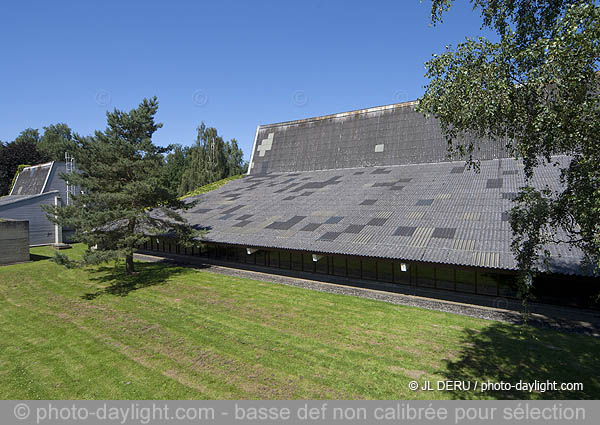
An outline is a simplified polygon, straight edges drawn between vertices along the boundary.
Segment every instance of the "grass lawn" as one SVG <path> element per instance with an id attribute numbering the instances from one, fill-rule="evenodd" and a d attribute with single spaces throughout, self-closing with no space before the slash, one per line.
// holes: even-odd
<path id="1" fill-rule="evenodd" d="M 426 398 L 600 398 L 600 338 L 539 330 L 381 302 L 232 277 L 161 264 L 137 263 L 139 274 L 129 278 L 112 265 L 98 268 L 66 269 L 51 262 L 52 248 L 32 248 L 34 262 L 0 267 L 0 397 L 7 399 L 83 399 L 296 398 L 374 398 L 381 399 Z M 408 389 L 409 381 L 446 380 L 538 381 L 583 382 L 583 391 L 541 393 L 458 391 L 413 392 Z M 82 245 L 65 252 L 72 256 L 81 255 Z"/>
<path id="2" fill-rule="evenodd" d="M 231 176 L 221 180 L 211 183 L 207 184 L 187 193 L 179 198 L 183 199 L 185 198 L 202 194 L 215 190 L 221 187 L 227 183 L 231 181 L 239 179 L 244 177 L 244 174 L 238 174 L 240 175 Z"/>

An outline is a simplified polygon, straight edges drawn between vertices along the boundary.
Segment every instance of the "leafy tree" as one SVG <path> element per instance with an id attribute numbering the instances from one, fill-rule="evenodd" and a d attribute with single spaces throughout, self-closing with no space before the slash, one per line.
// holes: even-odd
<path id="1" fill-rule="evenodd" d="M 64 161 L 66 151 L 73 153 L 76 148 L 76 144 L 71 130 L 65 123 L 60 123 L 44 127 L 44 132 L 41 138 L 38 129 L 28 128 L 23 130 L 13 142 L 6 144 L 0 143 L 0 196 L 9 194 L 10 186 L 19 165 L 34 165 L 52 160 L 59 161 Z"/>
<path id="2" fill-rule="evenodd" d="M 239 146 L 237 141 L 235 138 L 228 142 L 226 144 L 227 153 L 226 151 L 227 163 L 228 177 L 241 174 L 247 172 L 247 163 L 243 159 L 243 151 Z"/>
<path id="3" fill-rule="evenodd" d="M 18 169 L 19 165 L 26 164 L 35 165 L 49 160 L 43 153 L 38 150 L 36 136 L 37 130 L 28 129 L 21 133 L 19 137 L 13 142 L 5 144 L 0 143 L 0 197 L 9 193 L 14 176 Z"/>
<path id="4" fill-rule="evenodd" d="M 15 140 L 16 143 L 26 142 L 29 143 L 37 145 L 37 144 L 40 140 L 39 130 L 31 128 L 26 128 L 28 129 L 23 130 Z"/>
<path id="5" fill-rule="evenodd" d="M 505 145 L 514 156 L 523 160 L 527 179 L 511 212 L 511 224 L 514 235 L 512 246 L 521 272 L 521 293 L 526 300 L 534 274 L 544 270 L 543 264 L 550 254 L 542 248 L 549 242 L 563 243 L 582 250 L 586 261 L 597 270 L 600 264 L 600 110 L 598 69 L 600 56 L 600 9 L 593 0 L 471 0 L 475 8 L 480 10 L 484 26 L 494 31 L 499 36 L 495 42 L 483 38 L 467 39 L 454 48 L 447 46 L 444 52 L 426 63 L 426 75 L 430 80 L 419 106 L 420 110 L 439 118 L 451 151 L 470 156 L 477 147 L 473 142 L 463 142 L 459 136 L 469 133 Z M 536 166 L 551 163 L 561 168 L 562 190 L 537 189 L 530 184 Z M 432 0 L 432 23 L 437 24 L 454 0 Z M 571 157 L 569 164 L 560 164 L 552 155 L 565 154 Z"/>
<path id="6" fill-rule="evenodd" d="M 65 153 L 68 152 L 72 155 L 76 148 L 76 143 L 73 137 L 72 131 L 66 123 L 59 123 L 44 127 L 44 132 L 39 141 L 38 145 L 38 149 L 46 155 L 50 160 L 57 161 L 65 161 Z"/>
<path id="7" fill-rule="evenodd" d="M 190 147 L 184 147 L 178 144 L 173 145 L 173 151 L 167 154 L 165 158 L 165 164 L 163 168 L 162 179 L 163 185 L 172 193 L 181 195 L 178 191 L 184 173 L 190 162 Z"/>
<path id="8" fill-rule="evenodd" d="M 164 187 L 161 181 L 163 154 L 171 149 L 154 146 L 151 136 L 163 125 L 154 121 L 159 102 L 155 98 L 144 99 L 137 108 L 127 112 L 116 110 L 107 113 L 107 127 L 104 132 L 96 131 L 93 137 L 76 137 L 78 145 L 75 155 L 79 172 L 68 176 L 70 181 L 81 188 L 82 194 L 73 196 L 73 205 L 61 207 L 46 207 L 50 219 L 64 226 L 73 227 L 76 232 L 76 238 L 91 247 L 85 254 L 83 264 L 96 264 L 121 257 L 125 257 L 126 272 L 130 274 L 134 272 L 133 254 L 138 246 L 149 240 L 149 234 L 172 232 L 184 243 L 191 243 L 196 233 L 177 211 L 191 207 L 178 199 Z"/>
<path id="9" fill-rule="evenodd" d="M 183 174 L 179 188 L 179 193 L 184 194 L 200 186 L 214 182 L 230 176 L 242 173 L 245 167 L 243 160 L 243 153 L 237 144 L 237 140 L 233 139 L 229 142 L 225 142 L 218 134 L 217 130 L 202 123 L 197 130 L 197 137 L 195 146 L 192 147 L 189 164 Z"/>

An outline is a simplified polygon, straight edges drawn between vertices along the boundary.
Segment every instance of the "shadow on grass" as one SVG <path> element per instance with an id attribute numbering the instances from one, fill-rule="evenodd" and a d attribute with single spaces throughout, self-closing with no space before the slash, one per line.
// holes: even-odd
<path id="1" fill-rule="evenodd" d="M 446 369 L 440 372 L 447 380 L 458 381 L 470 381 L 472 389 L 475 381 L 479 382 L 477 389 L 469 391 L 455 390 L 450 391 L 452 398 L 461 399 L 488 397 L 503 399 L 598 399 L 600 395 L 600 375 L 595 367 L 600 356 L 600 338 L 538 329 L 501 323 L 495 323 L 481 331 L 466 329 L 457 354 L 452 360 L 447 360 Z M 583 383 L 583 390 L 564 390 L 536 392 L 515 389 L 514 385 L 520 382 L 532 384 L 536 382 L 545 384 L 547 381 L 560 383 Z M 481 392 L 481 385 L 485 382 L 503 382 L 513 384 L 513 389 L 507 390 Z"/>
<path id="2" fill-rule="evenodd" d="M 30 252 L 30 261 L 34 262 L 37 261 L 50 260 L 53 258 L 50 256 L 34 254 L 31 254 Z"/>
<path id="3" fill-rule="evenodd" d="M 136 272 L 130 276 L 126 274 L 123 262 L 119 262 L 114 266 L 105 266 L 97 268 L 95 271 L 96 276 L 92 277 L 90 280 L 106 286 L 96 292 L 88 293 L 82 296 L 83 299 L 92 300 L 102 295 L 127 296 L 130 292 L 149 287 L 165 284 L 170 278 L 183 272 L 184 268 L 180 267 L 164 262 L 147 263 L 143 262 L 135 262 L 135 268 Z"/>

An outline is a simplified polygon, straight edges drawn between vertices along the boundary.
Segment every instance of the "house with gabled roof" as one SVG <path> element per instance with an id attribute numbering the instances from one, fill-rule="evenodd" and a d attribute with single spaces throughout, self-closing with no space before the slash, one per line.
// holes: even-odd
<path id="1" fill-rule="evenodd" d="M 54 161 L 47 163 L 25 167 L 18 174 L 9 195 L 0 197 L 0 218 L 16 220 L 25 220 L 29 222 L 29 245 L 44 245 L 53 244 L 60 245 L 71 236 L 72 232 L 65 230 L 48 220 L 46 213 L 41 209 L 42 205 L 65 205 L 70 203 L 70 197 L 74 192 L 74 188 L 61 178 L 61 173 L 68 173 L 73 172 L 73 162 L 60 162 Z"/>

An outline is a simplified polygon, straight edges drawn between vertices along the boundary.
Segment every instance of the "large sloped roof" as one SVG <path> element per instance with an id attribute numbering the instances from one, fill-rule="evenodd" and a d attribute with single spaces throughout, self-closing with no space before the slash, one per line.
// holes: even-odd
<path id="1" fill-rule="evenodd" d="M 207 228 L 206 241 L 258 247 L 303 250 L 319 253 L 353 255 L 513 270 L 516 265 L 510 246 L 512 235 L 506 212 L 511 208 L 511 199 L 524 183 L 523 164 L 512 159 L 481 160 L 479 173 L 466 169 L 463 162 L 453 162 L 339 169 L 318 171 L 254 174 L 229 183 L 218 190 L 190 198 L 199 200 L 198 205 L 184 214 L 191 223 L 199 228 Z M 551 246 L 551 269 L 556 272 L 580 274 L 581 253 L 559 246 Z M 546 166 L 536 169 L 533 185 L 557 188 L 559 182 L 559 167 Z M 555 157 L 558 161 L 567 164 L 569 157 Z"/>
<path id="2" fill-rule="evenodd" d="M 259 174 L 280 172 L 337 169 L 370 166 L 383 166 L 422 163 L 448 162 L 447 142 L 440 129 L 439 120 L 432 118 L 426 119 L 424 115 L 415 111 L 416 102 L 402 103 L 274 124 L 262 125 L 257 128 L 248 174 Z M 476 159 L 493 159 L 507 157 L 506 153 L 502 144 L 482 143 L 480 149 L 473 154 Z"/>

